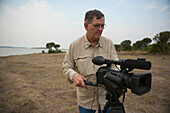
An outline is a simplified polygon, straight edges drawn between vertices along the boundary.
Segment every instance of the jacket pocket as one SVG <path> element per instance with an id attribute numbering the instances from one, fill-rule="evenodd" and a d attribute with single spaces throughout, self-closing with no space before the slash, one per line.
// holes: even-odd
<path id="1" fill-rule="evenodd" d="M 84 55 L 86 56 L 79 56 L 75 58 L 75 60 L 77 68 L 78 73 L 79 73 L 84 76 L 89 76 L 87 75 L 95 74 L 94 64 L 92 62 L 92 56 L 88 55 Z"/>

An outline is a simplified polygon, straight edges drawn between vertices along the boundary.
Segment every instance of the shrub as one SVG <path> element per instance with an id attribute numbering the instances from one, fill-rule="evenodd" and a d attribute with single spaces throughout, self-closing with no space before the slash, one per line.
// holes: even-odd
<path id="1" fill-rule="evenodd" d="M 150 53 L 154 53 L 161 52 L 161 48 L 158 44 L 154 44 L 152 45 L 151 46 L 149 53 L 150 51 Z"/>
<path id="2" fill-rule="evenodd" d="M 63 51 L 59 50 L 54 50 L 50 49 L 49 51 L 48 49 L 48 53 L 61 53 Z"/>
<path id="3" fill-rule="evenodd" d="M 63 51 L 59 50 L 56 50 L 56 53 L 61 53 Z"/>
<path id="4" fill-rule="evenodd" d="M 56 51 L 51 49 L 47 51 L 49 52 L 47 53 L 56 53 Z"/>
<path id="5" fill-rule="evenodd" d="M 42 49 L 42 53 L 45 53 L 44 49 L 43 51 Z"/>

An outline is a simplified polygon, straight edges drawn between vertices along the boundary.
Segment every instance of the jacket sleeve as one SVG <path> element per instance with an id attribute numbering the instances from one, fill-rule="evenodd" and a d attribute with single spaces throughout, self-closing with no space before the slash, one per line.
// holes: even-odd
<path id="1" fill-rule="evenodd" d="M 73 50 L 74 52 L 73 47 L 74 46 L 70 45 L 69 49 L 66 54 L 63 60 L 62 64 L 62 68 L 63 72 L 67 79 L 70 83 L 73 83 L 73 77 L 75 73 L 77 73 L 75 70 L 75 64 L 73 56 Z"/>

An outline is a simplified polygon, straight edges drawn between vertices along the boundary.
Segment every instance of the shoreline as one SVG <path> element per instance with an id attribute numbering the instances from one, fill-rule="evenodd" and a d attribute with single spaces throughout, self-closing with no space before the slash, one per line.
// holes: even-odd
<path id="1" fill-rule="evenodd" d="M 157 56 L 163 55 L 167 56 L 170 55 L 170 52 L 166 53 L 150 53 L 146 51 L 118 51 L 117 54 L 120 55 L 159 55 Z M 50 54 L 47 52 L 44 53 L 40 52 L 38 53 L 32 53 L 22 54 L 8 55 L 4 56 L 6 55 L 2 56 L 0 54 L 0 57 L 4 57 L 17 56 L 31 55 L 36 54 Z M 49 53 L 52 54 L 59 54 L 57 53 Z M 67 53 L 64 51 L 62 52 L 60 53 Z"/>
<path id="2" fill-rule="evenodd" d="M 45 48 L 46 49 L 34 48 L 0 48 L 0 56 L 4 56 L 19 55 L 31 54 L 38 53 L 42 53 L 44 50 L 45 54 L 46 52 L 47 54 L 49 49 Z M 66 49 L 61 49 L 61 51 L 65 52 L 66 51 L 68 50 Z"/>

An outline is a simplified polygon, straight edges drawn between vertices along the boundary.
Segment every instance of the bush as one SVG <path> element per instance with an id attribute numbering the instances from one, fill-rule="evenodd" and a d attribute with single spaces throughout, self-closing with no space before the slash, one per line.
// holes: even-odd
<path id="1" fill-rule="evenodd" d="M 48 49 L 48 53 L 61 53 L 63 51 L 59 50 L 54 50 L 50 49 L 49 51 Z"/>
<path id="2" fill-rule="evenodd" d="M 45 53 L 44 49 L 43 51 L 42 49 L 42 53 Z"/>
<path id="3" fill-rule="evenodd" d="M 120 51 L 121 50 L 120 47 L 122 47 L 118 44 L 115 44 L 115 47 L 116 51 Z"/>
<path id="4" fill-rule="evenodd" d="M 59 50 L 56 50 L 56 53 L 61 53 L 63 51 Z"/>
<path id="5" fill-rule="evenodd" d="M 152 53 L 156 53 L 161 52 L 161 47 L 157 44 L 153 44 L 153 46 L 152 44 L 149 52 Z"/>
<path id="6" fill-rule="evenodd" d="M 146 46 L 148 47 L 142 47 L 141 49 L 144 51 L 149 51 L 151 48 L 151 46 Z"/>
<path id="7" fill-rule="evenodd" d="M 48 49 L 48 53 L 56 53 L 56 50 L 54 50 L 50 49 L 49 51 Z"/>

